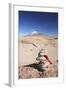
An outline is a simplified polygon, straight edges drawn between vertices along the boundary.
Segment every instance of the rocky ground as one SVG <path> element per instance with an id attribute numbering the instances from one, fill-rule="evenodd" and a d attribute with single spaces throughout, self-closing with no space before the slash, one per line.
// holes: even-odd
<path id="1" fill-rule="evenodd" d="M 58 77 L 58 70 L 57 65 L 58 67 L 57 63 L 55 66 L 55 64 L 49 65 L 48 69 L 46 70 L 48 71 L 42 71 L 38 68 L 38 64 L 34 63 L 34 64 L 27 65 L 23 66 L 23 65 L 19 67 L 19 72 L 18 76 L 19 74 L 19 79 L 26 79 L 30 78 L 28 79 L 33 78 L 41 78 L 54 77 Z"/>

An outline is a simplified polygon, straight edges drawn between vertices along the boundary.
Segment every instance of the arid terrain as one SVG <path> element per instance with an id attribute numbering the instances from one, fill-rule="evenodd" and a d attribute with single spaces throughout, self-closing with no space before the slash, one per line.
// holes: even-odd
<path id="1" fill-rule="evenodd" d="M 58 75 L 58 37 L 53 37 L 46 35 L 36 34 L 38 35 L 31 35 L 23 36 L 19 36 L 19 51 L 18 49 L 19 53 L 18 66 L 19 66 L 18 68 L 19 72 L 18 73 L 19 79 L 35 78 L 50 77 L 57 77 Z M 38 54 L 42 48 L 45 48 L 46 50 L 46 52 L 49 58 L 52 62 L 52 64 L 48 66 L 48 67 L 47 71 L 45 71 L 41 72 L 38 68 L 37 66 L 38 66 L 36 62 L 36 57 L 37 59 Z"/>

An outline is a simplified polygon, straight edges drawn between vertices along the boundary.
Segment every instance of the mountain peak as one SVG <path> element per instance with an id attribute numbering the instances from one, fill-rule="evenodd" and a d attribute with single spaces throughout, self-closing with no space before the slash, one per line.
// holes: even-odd
<path id="1" fill-rule="evenodd" d="M 31 31 L 31 35 L 35 35 L 39 33 L 37 31 L 33 31 L 32 33 Z"/>

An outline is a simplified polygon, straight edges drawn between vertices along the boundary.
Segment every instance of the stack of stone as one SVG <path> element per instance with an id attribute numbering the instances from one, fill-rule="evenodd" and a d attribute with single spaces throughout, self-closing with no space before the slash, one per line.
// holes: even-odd
<path id="1" fill-rule="evenodd" d="M 38 66 L 40 70 L 45 70 L 45 72 L 48 68 L 49 63 L 50 64 L 46 58 L 44 57 L 46 49 L 45 51 L 45 49 L 41 49 L 39 53 L 38 52 L 38 57 L 36 59 L 38 62 Z"/>

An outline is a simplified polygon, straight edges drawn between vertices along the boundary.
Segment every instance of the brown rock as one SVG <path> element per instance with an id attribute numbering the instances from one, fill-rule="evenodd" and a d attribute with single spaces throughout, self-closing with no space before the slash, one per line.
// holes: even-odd
<path id="1" fill-rule="evenodd" d="M 40 77 L 39 72 L 38 70 L 31 67 L 26 67 L 22 66 L 20 67 L 19 68 L 19 79 L 23 79 L 34 78 L 39 78 Z"/>

